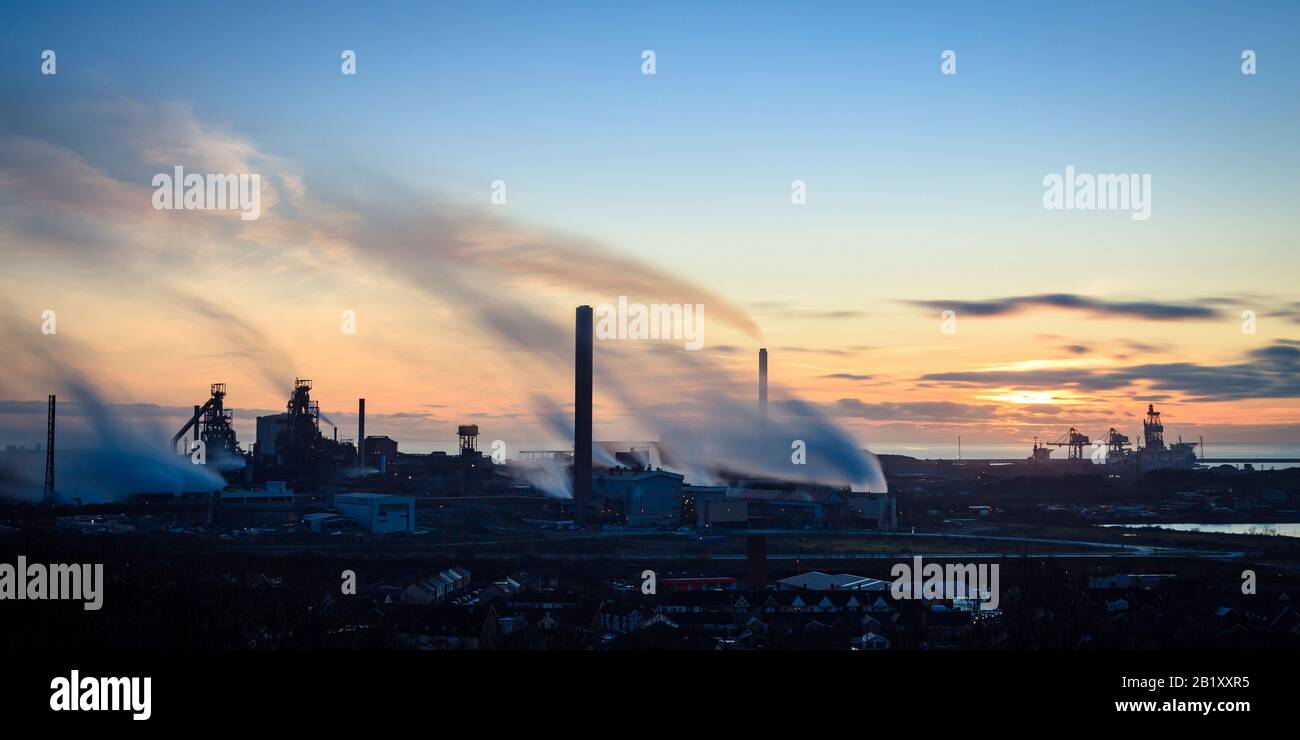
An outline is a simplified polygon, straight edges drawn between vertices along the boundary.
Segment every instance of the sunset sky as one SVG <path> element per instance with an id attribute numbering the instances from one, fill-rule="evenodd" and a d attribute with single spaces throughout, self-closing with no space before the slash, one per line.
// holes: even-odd
<path id="1" fill-rule="evenodd" d="M 802 400 L 872 449 L 927 442 L 1023 443 L 1076 426 L 1095 437 L 1113 425 L 1134 436 L 1148 401 L 1163 409 L 1170 433 L 1223 442 L 1300 442 L 1300 4 L 1278 3 L 1118 3 L 1102 14 L 1095 3 L 894 7 L 894 3 L 411 4 L 260 2 L 192 8 L 172 3 L 45 3 L 0 9 L 0 315 L 6 370 L 0 381 L 0 444 L 42 442 L 45 398 L 83 375 L 125 417 L 168 427 L 220 380 L 249 443 L 252 416 L 282 409 L 294 375 L 313 379 L 323 412 L 352 437 L 356 397 L 367 397 L 369 433 L 392 435 L 411 451 L 450 447 L 459 422 L 521 447 L 560 444 L 565 434 L 540 417 L 571 413 L 573 307 L 629 300 L 705 304 L 706 347 L 688 354 L 679 342 L 597 343 L 597 439 L 653 438 L 664 415 L 717 412 L 689 399 L 756 396 L 756 349 L 770 348 L 774 406 Z M 242 222 L 236 212 L 154 210 L 152 177 L 180 165 L 188 171 L 262 174 L 262 218 Z M 1084 173 L 1150 173 L 1151 219 L 1134 221 L 1127 211 L 1045 211 L 1043 177 L 1071 166 Z M 42 50 L 57 52 L 57 75 L 41 75 Z M 957 75 L 939 73 L 944 49 L 957 52 Z M 357 75 L 341 74 L 342 50 L 356 50 Z M 1241 52 L 1256 51 L 1259 73 L 1243 76 Z M 807 183 L 807 204 L 791 204 L 791 181 Z M 41 334 L 44 310 L 57 312 L 57 335 Z M 956 311 L 957 333 L 941 332 L 942 311 Z M 339 331 L 346 310 L 356 311 L 357 334 Z M 641 74 L 645 49 L 655 51 L 656 75 Z M 496 180 L 505 181 L 507 203 L 490 202 Z M 1255 334 L 1243 333 L 1242 311 L 1255 311 Z"/>

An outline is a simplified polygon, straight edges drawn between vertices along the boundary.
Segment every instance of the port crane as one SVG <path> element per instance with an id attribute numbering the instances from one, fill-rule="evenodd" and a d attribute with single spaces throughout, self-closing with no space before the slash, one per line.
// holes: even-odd
<path id="1" fill-rule="evenodd" d="M 1059 437 L 1055 440 L 1046 442 L 1045 444 L 1060 447 L 1067 447 L 1069 451 L 1068 455 L 1068 459 L 1075 460 L 1079 460 L 1083 459 L 1083 449 L 1091 445 L 1091 441 L 1089 437 L 1081 433 L 1076 428 L 1072 427 L 1067 432 Z"/>
<path id="2" fill-rule="evenodd" d="M 1109 453 L 1117 453 L 1122 454 L 1131 444 L 1129 437 L 1118 432 L 1116 428 L 1112 427 L 1108 430 L 1106 445 Z"/>

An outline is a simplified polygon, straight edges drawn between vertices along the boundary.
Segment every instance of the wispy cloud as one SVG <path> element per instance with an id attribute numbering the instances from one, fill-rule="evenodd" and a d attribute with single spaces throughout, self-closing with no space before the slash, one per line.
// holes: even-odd
<path id="1" fill-rule="evenodd" d="M 821 376 L 828 379 L 838 379 L 854 381 L 865 381 L 872 380 L 874 376 L 869 374 L 841 373 L 834 373 Z"/>
<path id="2" fill-rule="evenodd" d="M 838 417 L 849 417 L 868 420 L 889 421 L 929 421 L 986 420 L 994 418 L 998 413 L 998 406 L 994 404 L 976 405 L 943 401 L 931 402 L 890 402 L 870 403 L 852 398 L 843 398 L 829 404 L 821 404 L 816 407 L 823 413 Z M 809 408 L 808 404 L 788 404 L 778 401 L 775 405 L 787 406 L 792 413 L 799 413 Z"/>
<path id="3" fill-rule="evenodd" d="M 0 207 L 0 242 L 32 244 L 61 270 L 75 264 L 114 275 L 113 290 L 137 295 L 130 326 L 146 329 L 163 318 L 201 319 L 202 327 L 177 333 L 179 343 L 162 349 L 166 354 L 213 350 L 213 337 L 225 370 L 235 364 L 283 384 L 293 376 L 291 357 L 268 339 L 274 335 L 291 338 L 294 353 L 307 352 L 297 327 L 274 310 L 280 304 L 299 311 L 325 285 L 342 292 L 364 282 L 401 295 L 398 316 L 383 317 L 389 325 L 405 321 L 429 328 L 426 312 L 437 306 L 442 322 L 424 332 L 432 344 L 445 330 L 490 338 L 495 385 L 505 394 L 570 395 L 574 304 L 612 302 L 624 294 L 636 301 L 705 304 L 709 338 L 759 340 L 758 326 L 745 310 L 695 281 L 657 267 L 652 253 L 638 257 L 578 235 L 514 220 L 503 210 L 459 204 L 382 175 L 371 175 L 363 188 L 355 182 L 303 179 L 292 164 L 264 154 L 250 142 L 200 123 L 188 109 L 167 105 L 150 117 L 148 103 L 108 98 L 49 134 L 19 134 L 0 126 L 0 164 L 22 172 L 6 173 Z M 597 381 L 605 419 L 671 397 L 688 402 L 689 415 L 637 417 L 647 433 L 673 445 L 692 470 L 706 471 L 724 460 L 731 469 L 784 473 L 822 482 L 883 487 L 879 469 L 855 441 L 829 419 L 818 414 L 769 418 L 775 436 L 808 439 L 826 453 L 804 468 L 788 472 L 788 454 L 754 449 L 755 419 L 750 372 L 739 377 L 713 357 L 651 344 L 600 342 Z M 217 172 L 256 171 L 279 186 L 276 197 L 264 198 L 261 218 L 250 222 L 203 212 L 156 211 L 151 207 L 150 172 L 168 171 L 175 163 Z M 71 213 L 105 243 L 88 245 L 74 233 L 50 231 Z M 42 135 L 49 158 L 23 155 L 35 135 Z M 322 303 L 318 322 L 337 321 L 338 309 Z M 509 419 L 516 415 L 476 408 L 477 417 Z M 69 189 L 68 174 L 76 174 L 86 185 Z M 420 360 L 404 359 L 415 374 Z M 397 413 L 391 421 L 417 421 Z"/>
<path id="4" fill-rule="evenodd" d="M 836 356 L 843 357 L 850 356 L 852 353 L 846 350 L 829 348 L 814 348 L 795 346 L 785 346 L 777 348 L 777 351 L 796 354 L 812 354 Z"/>
<path id="5" fill-rule="evenodd" d="M 977 300 L 913 300 L 906 303 L 934 311 L 953 310 L 960 316 L 989 317 L 1007 316 L 1035 308 L 1044 308 L 1080 311 L 1097 317 L 1112 318 L 1134 318 L 1157 321 L 1202 320 L 1223 318 L 1224 313 L 1212 305 L 1213 301 L 1201 301 L 1186 303 L 1170 303 L 1150 301 L 1124 301 L 1110 300 L 1069 293 L 1056 293 Z"/>
<path id="6" fill-rule="evenodd" d="M 1068 389 L 1091 392 L 1147 387 L 1153 390 L 1181 394 L 1195 401 L 1222 401 L 1261 398 L 1290 398 L 1300 396 L 1300 345 L 1280 342 L 1270 346 L 1249 351 L 1244 362 L 1225 365 L 1205 365 L 1187 362 L 1167 363 L 1151 363 L 1118 368 L 1092 370 L 1082 369 L 997 370 L 932 373 L 921 376 L 920 380 L 927 383 L 965 387 L 1028 389 Z"/>

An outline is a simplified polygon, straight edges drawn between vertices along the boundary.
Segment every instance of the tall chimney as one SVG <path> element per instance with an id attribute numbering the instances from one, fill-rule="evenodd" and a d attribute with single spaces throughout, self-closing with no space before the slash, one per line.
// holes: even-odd
<path id="1" fill-rule="evenodd" d="M 44 503 L 48 505 L 53 503 L 55 488 L 54 457 L 55 437 L 56 395 L 48 395 L 48 418 L 46 452 L 46 464 L 43 499 Z"/>
<path id="2" fill-rule="evenodd" d="M 358 453 L 357 467 L 360 468 L 364 467 L 365 455 L 365 398 L 359 398 L 358 425 L 358 436 L 357 447 Z"/>
<path id="3" fill-rule="evenodd" d="M 760 348 L 759 353 L 759 423 L 762 446 L 760 449 L 766 449 L 766 442 L 768 407 L 768 356 L 766 348 Z"/>
<path id="4" fill-rule="evenodd" d="M 592 473 L 592 444 L 593 362 L 593 312 L 591 306 L 583 305 L 576 308 L 575 379 L 575 427 L 574 450 L 574 515 L 577 522 L 587 521 L 591 495 Z"/>

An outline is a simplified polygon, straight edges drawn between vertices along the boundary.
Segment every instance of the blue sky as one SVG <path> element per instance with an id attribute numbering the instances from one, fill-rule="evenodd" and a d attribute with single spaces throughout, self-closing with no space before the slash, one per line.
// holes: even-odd
<path id="1" fill-rule="evenodd" d="M 762 209 L 768 181 L 779 199 L 795 176 L 809 181 L 814 202 L 834 211 L 833 230 L 856 208 L 916 212 L 939 204 L 974 210 L 997 208 L 1028 172 L 1057 171 L 1065 162 L 1106 171 L 1194 168 L 1222 177 L 1265 176 L 1250 196 L 1268 198 L 1296 164 L 1297 47 L 1300 7 L 1293 3 L 978 3 L 901 8 L 893 3 L 820 3 L 798 8 L 786 3 L 259 3 L 43 4 L 7 11 L 4 67 L 21 87 L 40 82 L 17 72 L 46 46 L 59 51 L 63 85 L 97 85 L 139 97 L 190 102 L 202 119 L 224 122 L 259 145 L 326 175 L 357 166 L 401 172 L 450 194 L 477 199 L 492 179 L 506 179 L 521 215 L 617 238 L 624 222 L 651 229 L 670 211 L 681 228 L 707 228 L 712 216 L 751 218 Z M 1259 52 L 1261 74 L 1244 86 L 1237 58 L 1244 47 Z M 338 74 L 341 49 L 358 51 L 360 75 L 349 79 Z M 958 76 L 938 75 L 939 51 L 958 51 Z M 648 47 L 658 54 L 658 75 L 641 76 L 639 52 Z M 948 185 L 961 189 L 958 204 L 942 198 Z M 1225 154 L 1206 145 L 1232 140 Z M 1201 196 L 1209 185 L 1188 173 Z"/>
<path id="2" fill-rule="evenodd" d="M 827 400 L 850 392 L 821 382 L 833 373 L 888 377 L 873 397 L 921 400 L 920 375 L 1051 360 L 1056 342 L 1104 346 L 1118 356 L 1123 341 L 1165 345 L 1166 358 L 1226 366 L 1261 347 L 1243 342 L 1234 320 L 1213 326 L 1080 321 L 1047 312 L 970 325 L 962 346 L 931 353 L 933 316 L 919 314 L 910 301 L 969 301 L 1045 293 L 1191 304 L 1221 295 L 1266 313 L 1295 298 L 1300 220 L 1300 4 L 1292 2 L 991 3 L 289 3 L 51 3 L 0 9 L 0 82 L 11 111 L 0 131 L 57 142 L 129 186 L 148 183 L 132 148 L 113 145 L 122 121 L 67 119 L 67 100 L 112 98 L 187 108 L 203 126 L 293 165 L 317 200 L 406 198 L 435 216 L 449 204 L 487 207 L 492 180 L 506 181 L 510 205 L 494 213 L 655 266 L 751 310 L 771 347 L 884 347 L 872 357 L 828 355 L 790 367 L 791 380 Z M 1084 172 L 1151 173 L 1153 219 L 1134 223 L 1126 213 L 1044 211 L 1042 178 L 1068 165 Z M 821 311 L 853 315 L 853 321 L 781 322 L 769 314 Z M 1274 321 L 1254 341 L 1296 341 L 1295 322 Z M 58 77 L 39 75 L 40 52 L 58 52 Z M 790 207 L 790 182 L 807 182 L 808 206 Z M 1240 74 L 1242 49 L 1258 53 L 1258 76 Z M 359 75 L 340 74 L 343 49 L 357 51 Z M 958 75 L 938 73 L 944 49 L 957 51 Z M 656 51 L 657 75 L 641 75 L 643 49 Z M 1294 409 L 1267 406 L 1275 423 Z M 259 295 L 238 297 L 255 313 Z M 343 275 L 319 290 L 348 287 Z"/>

